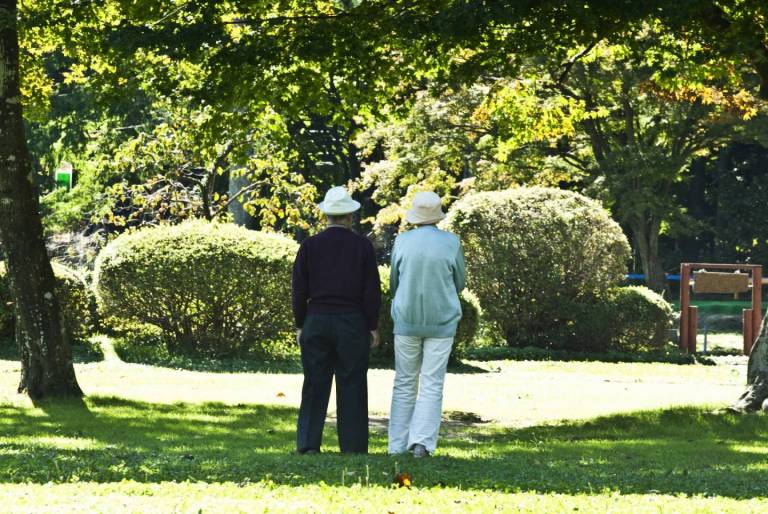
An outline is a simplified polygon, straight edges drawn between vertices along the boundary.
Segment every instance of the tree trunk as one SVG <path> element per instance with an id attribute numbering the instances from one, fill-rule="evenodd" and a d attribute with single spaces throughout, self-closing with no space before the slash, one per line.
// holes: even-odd
<path id="1" fill-rule="evenodd" d="M 16 0 L 0 0 L 0 236 L 4 243 L 10 292 L 15 304 L 17 338 L 21 349 L 22 369 L 19 392 L 26 392 L 33 400 L 54 396 L 81 396 L 82 392 L 76 380 L 69 344 L 63 331 L 58 301 L 55 295 L 53 274 L 44 242 L 36 192 L 27 149 L 22 115 L 19 82 L 19 49 L 16 25 Z"/>
<path id="2" fill-rule="evenodd" d="M 231 202 L 227 208 L 232 217 L 235 224 L 251 229 L 255 229 L 256 225 L 254 218 L 247 212 L 244 206 L 245 197 L 243 197 Z M 243 189 L 250 185 L 250 179 L 245 175 L 240 175 L 233 178 L 230 173 L 229 180 L 228 197 L 233 198 Z"/>
<path id="3" fill-rule="evenodd" d="M 768 412 L 768 338 L 766 321 L 768 316 L 763 321 L 760 335 L 753 348 L 749 357 L 747 379 L 747 388 L 736 403 L 729 408 L 730 411 L 743 413 L 756 411 L 761 409 Z"/>
<path id="4" fill-rule="evenodd" d="M 646 282 L 649 288 L 661 294 L 667 292 L 667 285 L 664 271 L 658 253 L 658 244 L 660 224 L 654 220 L 634 220 L 630 224 L 641 261 L 641 265 L 646 278 Z"/>

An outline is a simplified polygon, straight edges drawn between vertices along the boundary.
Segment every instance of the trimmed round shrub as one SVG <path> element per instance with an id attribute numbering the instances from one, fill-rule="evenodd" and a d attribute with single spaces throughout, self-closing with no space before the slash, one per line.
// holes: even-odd
<path id="1" fill-rule="evenodd" d="M 84 340 L 93 331 L 95 319 L 93 314 L 94 308 L 94 298 L 83 277 L 78 271 L 57 262 L 51 262 L 56 282 L 56 294 L 60 302 L 63 325 L 70 339 L 74 341 Z M 0 335 L 9 336 L 14 335 L 15 319 L 13 301 L 10 294 L 6 268 L 5 263 L 0 263 Z"/>
<path id="2" fill-rule="evenodd" d="M 442 225 L 461 237 L 466 257 L 468 288 L 478 296 L 485 317 L 502 335 L 510 346 L 534 346 L 561 348 L 576 345 L 573 312 L 579 305 L 593 303 L 623 279 L 630 254 L 629 244 L 620 227 L 597 202 L 577 193 L 557 189 L 533 187 L 471 194 L 455 203 Z"/>
<path id="3" fill-rule="evenodd" d="M 661 350 L 669 343 L 668 330 L 673 320 L 673 308 L 662 296 L 643 286 L 630 286 L 609 289 L 597 303 L 584 306 L 576 323 L 575 331 L 586 349 L 601 351 L 616 351 L 627 352 Z"/>
<path id="4" fill-rule="evenodd" d="M 460 353 L 470 347 L 477 335 L 481 314 L 479 301 L 473 293 L 465 289 L 460 295 L 460 303 L 462 311 L 462 317 L 458 325 L 453 347 L 452 355 Z M 379 351 L 390 355 L 394 354 L 394 325 L 391 316 L 391 306 L 393 298 L 390 288 L 390 266 L 380 266 L 379 271 L 381 279 L 382 293 L 382 302 L 379 321 L 380 343 Z"/>
<path id="5" fill-rule="evenodd" d="M 102 251 L 96 260 L 94 282 L 99 308 L 103 316 L 120 322 L 150 324 L 162 329 L 169 352 L 200 352 L 220 356 L 242 354 L 254 350 L 266 350 L 271 345 L 290 340 L 293 325 L 290 301 L 292 264 L 298 246 L 293 240 L 278 234 L 252 231 L 232 224 L 212 223 L 197 220 L 171 226 L 152 227 L 119 236 Z"/>

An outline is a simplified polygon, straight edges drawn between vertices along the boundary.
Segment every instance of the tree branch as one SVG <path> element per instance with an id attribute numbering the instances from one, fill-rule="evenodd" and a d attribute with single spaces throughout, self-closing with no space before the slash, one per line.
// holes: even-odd
<path id="1" fill-rule="evenodd" d="M 332 14 L 305 15 L 295 16 L 278 16 L 259 18 L 236 18 L 230 21 L 225 21 L 222 23 L 229 25 L 245 25 L 249 26 L 258 25 L 273 25 L 303 21 L 316 21 L 333 20 L 351 16 L 351 13 L 342 11 Z"/>
<path id="2" fill-rule="evenodd" d="M 189 0 L 179 6 L 157 20 L 146 25 L 151 28 L 172 16 L 180 11 L 188 5 L 190 2 Z"/>
<path id="3" fill-rule="evenodd" d="M 269 181 L 265 180 L 252 183 L 245 187 L 240 189 L 236 194 L 231 197 L 212 214 L 212 219 L 215 218 L 227 210 L 230 204 L 231 204 L 240 197 L 244 195 L 244 194 L 264 185 L 268 185 Z"/>
<path id="4" fill-rule="evenodd" d="M 557 82 L 562 84 L 564 82 L 573 66 L 583 57 L 586 55 L 599 43 L 600 39 L 597 39 L 575 55 L 567 62 L 561 65 L 563 69 L 557 80 Z"/>
<path id="5" fill-rule="evenodd" d="M 589 169 L 588 164 L 582 159 L 570 153 L 563 153 L 558 155 L 566 162 L 572 166 L 582 171 L 587 172 Z"/>

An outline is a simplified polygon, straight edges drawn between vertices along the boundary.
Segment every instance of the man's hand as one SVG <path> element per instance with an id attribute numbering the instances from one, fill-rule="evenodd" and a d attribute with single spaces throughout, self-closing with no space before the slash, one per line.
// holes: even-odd
<path id="1" fill-rule="evenodd" d="M 296 342 L 297 346 L 301 346 L 301 339 L 302 329 L 296 329 Z"/>
<path id="2" fill-rule="evenodd" d="M 376 348 L 380 345 L 380 338 L 378 329 L 370 331 L 371 338 L 370 343 L 370 347 L 371 349 Z"/>

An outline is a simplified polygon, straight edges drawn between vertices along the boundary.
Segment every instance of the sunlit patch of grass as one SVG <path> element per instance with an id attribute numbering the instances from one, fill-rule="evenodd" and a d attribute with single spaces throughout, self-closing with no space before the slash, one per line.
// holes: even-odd
<path id="1" fill-rule="evenodd" d="M 741 355 L 743 348 L 743 334 L 734 332 L 727 332 L 723 333 L 710 333 L 706 334 L 707 346 L 707 351 L 717 353 L 730 353 L 736 355 Z M 705 335 L 700 331 L 697 335 L 697 347 L 699 351 L 703 351 Z"/>
<path id="2" fill-rule="evenodd" d="M 739 514 L 764 512 L 767 503 L 765 499 L 739 500 L 701 496 L 691 497 L 653 493 L 642 495 L 625 495 L 608 491 L 596 491 L 586 494 L 539 494 L 535 492 L 507 493 L 496 491 L 468 491 L 453 487 L 430 489 L 415 487 L 411 489 L 382 486 L 312 484 L 299 487 L 280 485 L 268 480 L 256 483 L 236 483 L 208 484 L 191 482 L 150 484 L 128 481 L 117 484 L 82 483 L 58 485 L 44 485 L 30 484 L 0 487 L 0 504 L 10 507 L 10 512 L 174 512 L 386 512 L 438 512 L 442 513 L 465 512 L 479 513 L 502 512 L 540 513 L 547 512 L 602 512 L 644 514 L 663 512 L 688 513 L 714 512 Z"/>
<path id="3" fill-rule="evenodd" d="M 602 362 L 471 362 L 480 372 L 450 375 L 447 383 L 450 402 L 437 455 L 426 460 L 386 456 L 386 418 L 372 432 L 369 456 L 339 455 L 334 427 L 326 426 L 324 453 L 315 457 L 294 455 L 296 410 L 292 405 L 263 405 L 249 402 L 286 401 L 277 392 L 299 390 L 300 376 L 184 371 L 112 362 L 78 365 L 79 375 L 88 390 L 109 391 L 78 402 L 46 403 L 34 407 L 21 397 L 8 397 L 0 411 L 0 511 L 198 512 L 320 511 L 333 512 L 491 512 L 496 511 L 567 512 L 768 512 L 763 483 L 768 482 L 768 416 L 714 414 L 714 406 L 631 411 L 638 408 L 629 396 L 635 384 L 653 384 L 642 392 L 661 403 L 676 384 L 703 390 L 699 401 L 711 401 L 712 388 L 743 383 L 742 370 L 732 366 L 682 366 L 654 363 L 613 364 Z M 503 409 L 531 409 L 530 427 L 516 428 L 480 421 Z M 631 412 L 546 425 L 544 407 L 564 418 L 595 416 L 594 398 L 602 398 L 607 412 Z M 372 371 L 372 402 L 391 388 L 390 372 Z M 0 368 L 0 378 L 10 391 L 17 378 L 17 364 L 6 361 Z M 411 489 L 392 487 L 395 473 L 407 471 L 414 481 Z M 201 402 L 201 397 L 230 402 Z"/>
<path id="4" fill-rule="evenodd" d="M 34 408 L 7 406 L 0 408 L 0 416 L 15 421 L 0 437 L 0 481 L 8 483 L 139 482 L 271 483 L 302 488 L 321 483 L 339 487 L 352 485 L 389 487 L 395 472 L 408 469 L 417 487 L 428 490 L 446 488 L 573 495 L 612 492 L 627 494 L 711 495 L 745 499 L 760 494 L 768 475 L 768 463 L 765 459 L 768 419 L 763 416 L 732 417 L 692 408 L 640 412 L 599 418 L 590 421 L 538 426 L 522 429 L 472 425 L 457 430 L 460 436 L 444 439 L 436 457 L 418 461 L 407 456 L 387 457 L 384 433 L 372 435 L 370 456 L 339 455 L 330 429 L 325 454 L 310 457 L 293 455 L 295 409 L 277 406 L 205 404 L 164 405 L 96 397 L 78 405 L 51 405 Z"/>

